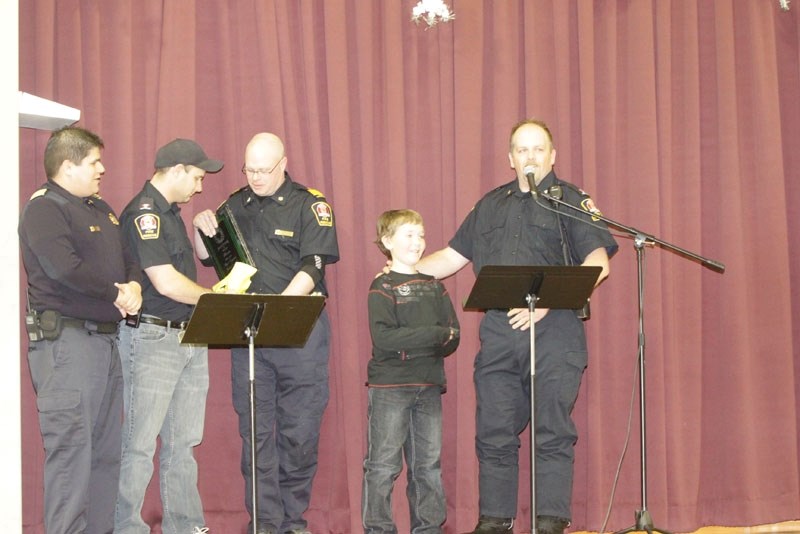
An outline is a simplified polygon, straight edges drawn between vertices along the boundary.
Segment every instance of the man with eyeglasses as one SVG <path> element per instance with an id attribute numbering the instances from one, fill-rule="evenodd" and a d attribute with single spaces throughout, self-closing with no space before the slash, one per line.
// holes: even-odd
<path id="1" fill-rule="evenodd" d="M 249 352 L 247 348 L 232 349 L 232 391 L 234 407 L 239 417 L 239 430 L 243 441 L 241 468 L 245 483 L 245 503 L 259 534 L 308 533 L 306 520 L 302 517 L 308 507 L 317 464 L 319 435 L 322 416 L 328 400 L 328 364 L 330 329 L 327 313 L 323 310 L 303 348 L 255 348 L 256 439 L 257 463 L 258 517 L 253 519 L 250 498 L 251 477 L 249 395 Z M 231 210 L 258 270 L 251 279 L 250 292 L 265 294 L 306 295 L 313 293 L 327 295 L 324 277 L 326 265 L 338 262 L 339 254 L 333 211 L 321 193 L 294 182 L 286 171 L 287 160 L 282 141 L 272 133 L 261 133 L 254 136 L 246 147 L 243 170 L 249 184 L 235 192 L 225 203 Z M 195 217 L 196 235 L 195 243 L 200 259 L 208 256 L 199 234 L 215 235 L 217 224 L 214 212 L 207 210 Z"/>

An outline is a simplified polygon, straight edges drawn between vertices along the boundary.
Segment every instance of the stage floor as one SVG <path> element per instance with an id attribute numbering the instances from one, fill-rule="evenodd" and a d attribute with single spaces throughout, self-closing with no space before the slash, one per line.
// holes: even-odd
<path id="1" fill-rule="evenodd" d="M 800 534 L 800 521 L 790 521 L 775 524 L 747 527 L 723 527 L 713 526 L 705 527 L 691 533 L 679 533 L 675 532 L 672 534 Z M 598 534 L 595 532 L 577 531 L 569 534 Z"/>

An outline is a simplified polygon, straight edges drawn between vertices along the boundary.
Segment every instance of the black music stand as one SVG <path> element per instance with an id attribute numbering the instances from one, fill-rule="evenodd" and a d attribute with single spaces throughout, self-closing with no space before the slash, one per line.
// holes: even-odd
<path id="1" fill-rule="evenodd" d="M 257 499 L 255 419 L 255 385 L 254 352 L 255 345 L 266 347 L 301 347 L 305 344 L 324 305 L 325 296 L 296 296 L 249 294 L 223 294 L 209 293 L 201 296 L 193 312 L 181 342 L 185 344 L 204 344 L 217 348 L 249 346 L 249 392 L 250 414 L 252 534 L 256 534 L 258 517 Z"/>
<path id="2" fill-rule="evenodd" d="M 537 534 L 536 492 L 535 397 L 535 343 L 534 312 L 537 305 L 542 308 L 557 309 L 581 309 L 587 302 L 602 270 L 600 266 L 484 266 L 480 272 L 465 305 L 465 309 L 493 309 L 528 308 L 530 321 L 530 409 L 531 443 L 530 447 L 531 481 L 531 534 Z"/>

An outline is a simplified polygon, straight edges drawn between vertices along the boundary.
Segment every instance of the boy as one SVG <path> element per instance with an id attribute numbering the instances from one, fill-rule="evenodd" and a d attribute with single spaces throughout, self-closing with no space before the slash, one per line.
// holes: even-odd
<path id="1" fill-rule="evenodd" d="M 446 514 L 440 464 L 442 411 L 441 396 L 446 386 L 443 358 L 455 351 L 459 342 L 459 323 L 446 290 L 437 279 L 417 272 L 416 265 L 425 250 L 424 226 L 421 216 L 415 211 L 406 209 L 386 211 L 378 218 L 376 243 L 381 251 L 391 259 L 391 271 L 378 276 L 371 285 L 368 298 L 370 329 L 373 346 L 372 357 L 368 365 L 368 451 L 365 459 L 362 501 L 362 520 L 365 534 L 397 533 L 397 529 L 392 519 L 391 500 L 393 485 L 402 468 L 402 453 L 408 468 L 408 494 L 412 533 L 441 533 Z"/>

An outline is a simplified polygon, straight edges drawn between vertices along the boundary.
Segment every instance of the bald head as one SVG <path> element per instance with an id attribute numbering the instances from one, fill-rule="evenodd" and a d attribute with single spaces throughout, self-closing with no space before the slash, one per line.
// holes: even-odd
<path id="1" fill-rule="evenodd" d="M 246 147 L 245 159 L 251 154 L 269 157 L 274 161 L 276 161 L 285 155 L 284 146 L 282 141 L 277 135 L 266 132 L 255 134 Z"/>

